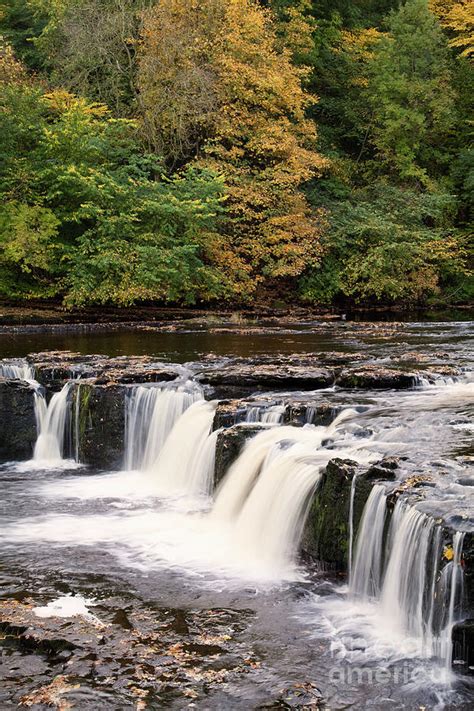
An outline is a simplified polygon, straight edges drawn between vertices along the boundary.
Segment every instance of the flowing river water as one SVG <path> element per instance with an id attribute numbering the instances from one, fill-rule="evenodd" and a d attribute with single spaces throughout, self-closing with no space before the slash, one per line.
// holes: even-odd
<path id="1" fill-rule="evenodd" d="M 125 451 L 121 469 L 96 471 L 64 456 L 66 414 L 70 381 L 46 404 L 39 391 L 35 396 L 39 435 L 31 461 L 4 463 L 0 468 L 4 512 L 0 523 L 3 602 L 27 603 L 37 618 L 60 620 L 56 636 L 76 619 L 90 627 L 77 632 L 77 646 L 40 654 L 5 637 L 2 649 L 3 681 L 0 708 L 12 708 L 25 693 L 50 684 L 59 673 L 70 681 L 63 698 L 79 709 L 175 708 L 228 709 L 278 708 L 471 709 L 473 697 L 472 677 L 451 671 L 450 630 L 462 613 L 463 573 L 461 562 L 464 533 L 474 529 L 474 388 L 473 321 L 400 324 L 312 323 L 258 330 L 183 328 L 174 333 L 140 332 L 1 336 L 0 357 L 9 358 L 2 375 L 34 382 L 34 375 L 20 358 L 46 348 L 119 356 L 146 354 L 181 366 L 181 376 L 172 384 L 132 386 L 126 405 Z M 205 361 L 208 368 L 221 367 L 231 359 L 334 351 L 356 355 L 377 367 L 421 357 L 431 364 L 456 366 L 458 375 L 424 381 L 409 390 L 325 388 L 314 392 L 291 391 L 292 402 L 329 402 L 339 414 L 326 426 L 289 427 L 282 422 L 285 393 L 261 393 L 241 418 L 251 426 L 257 421 L 265 426 L 250 440 L 215 492 L 212 485 L 217 434 L 211 429 L 218 400 L 209 400 L 194 376 L 196 364 Z M 309 497 L 317 491 L 324 468 L 334 456 L 367 465 L 391 455 L 402 457 L 401 481 L 429 471 L 430 491 L 416 507 L 399 500 L 388 523 L 386 486 L 375 484 L 356 533 L 349 520 L 350 577 L 324 572 L 299 557 L 298 550 Z M 452 558 L 440 575 L 428 562 L 437 557 L 442 540 L 434 522 L 439 512 L 460 526 L 452 541 Z M 82 652 L 85 633 L 93 638 L 88 653 Z M 129 650 L 135 645 L 141 662 Z"/>

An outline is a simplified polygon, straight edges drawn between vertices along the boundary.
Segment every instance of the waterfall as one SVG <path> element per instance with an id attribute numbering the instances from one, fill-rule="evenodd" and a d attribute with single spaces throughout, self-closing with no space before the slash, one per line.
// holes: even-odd
<path id="1" fill-rule="evenodd" d="M 389 532 L 389 555 L 381 595 L 381 607 L 394 630 L 402 633 L 407 632 L 419 639 L 425 639 L 426 625 L 426 605 L 424 605 L 425 588 L 428 584 L 430 547 L 434 526 L 434 520 L 399 499 L 394 509 Z"/>
<path id="2" fill-rule="evenodd" d="M 75 461 L 79 463 L 80 441 L 80 395 L 81 385 L 79 382 L 78 384 L 75 396 L 74 413 L 74 445 Z"/>
<path id="3" fill-rule="evenodd" d="M 69 394 L 74 382 L 70 381 L 65 384 L 60 392 L 54 394 L 47 407 L 44 398 L 35 391 L 35 399 L 37 396 L 37 417 L 39 425 L 39 432 L 34 451 L 34 461 L 39 462 L 47 462 L 56 463 L 62 461 L 69 400 Z"/>
<path id="4" fill-rule="evenodd" d="M 288 449 L 269 456 L 251 492 L 245 501 L 234 522 L 234 539 L 237 546 L 249 551 L 258 549 L 260 558 L 274 565 L 285 566 L 291 563 L 301 537 L 311 494 L 315 491 L 321 476 L 322 465 L 308 456 L 306 448 L 296 443 Z"/>
<path id="5" fill-rule="evenodd" d="M 267 408 L 260 406 L 252 406 L 247 409 L 245 420 L 248 423 L 256 423 L 260 422 L 266 424 L 277 424 L 281 423 L 286 409 L 284 405 L 274 405 Z"/>
<path id="6" fill-rule="evenodd" d="M 0 377 L 8 379 L 18 379 L 28 381 L 34 381 L 34 368 L 27 364 L 27 362 L 22 360 L 23 361 L 6 361 L 0 362 Z"/>
<path id="7" fill-rule="evenodd" d="M 156 459 L 147 470 L 147 474 L 160 493 L 169 494 L 183 494 L 197 495 L 210 493 L 214 466 L 215 446 L 217 432 L 211 432 L 217 402 L 208 402 L 204 400 L 200 400 L 193 403 L 176 421 L 164 443 Z"/>
<path id="8" fill-rule="evenodd" d="M 385 569 L 382 575 L 386 504 L 386 497 L 383 486 L 375 484 L 366 503 L 358 531 L 355 558 L 349 585 L 350 594 L 367 601 L 374 600 L 378 606 L 381 621 L 391 635 L 406 638 L 408 634 L 417 643 L 422 656 L 441 658 L 449 669 L 451 662 L 452 649 L 451 634 L 462 602 L 463 572 L 461 562 L 464 533 L 458 532 L 453 534 L 452 560 L 440 570 L 442 529 L 436 524 L 434 519 L 400 499 L 396 503 L 390 522 L 385 553 Z"/>
<path id="9" fill-rule="evenodd" d="M 149 470 L 154 465 L 167 437 L 178 419 L 194 402 L 203 398 L 202 390 L 195 384 L 190 381 L 178 387 L 166 386 L 140 386 L 132 388 L 126 402 L 125 469 Z"/>
<path id="10" fill-rule="evenodd" d="M 354 522 L 354 502 L 355 496 L 356 484 L 358 473 L 356 472 L 353 476 L 351 484 L 350 494 L 349 511 L 349 540 L 348 563 L 348 570 L 349 580 L 351 579 L 352 567 L 353 554 Z"/>
<path id="11" fill-rule="evenodd" d="M 349 577 L 349 586 L 351 594 L 366 599 L 377 597 L 380 592 L 380 588 L 382 568 L 382 557 L 383 535 L 385 522 L 386 498 L 384 487 L 376 484 L 372 489 L 363 512 L 358 531 L 356 553 L 353 567 Z"/>
<path id="12" fill-rule="evenodd" d="M 323 442 L 334 434 L 338 425 L 353 414 L 353 410 L 343 413 L 328 427 L 317 427 L 309 425 L 299 428 L 288 426 L 274 427 L 260 432 L 246 444 L 238 458 L 230 467 L 217 492 L 215 502 L 209 518 L 216 524 L 225 524 L 231 527 L 234 544 L 239 550 L 245 551 L 249 558 L 266 562 L 273 570 L 291 563 L 300 540 L 312 495 L 319 484 L 323 468 L 334 455 L 334 451 L 322 447 Z"/>
<path id="13" fill-rule="evenodd" d="M 256 423 L 260 421 L 260 407 L 256 406 L 252 406 L 247 409 L 245 420 L 248 423 Z"/>
<path id="14" fill-rule="evenodd" d="M 276 405 L 269 408 L 262 413 L 261 419 L 262 423 L 273 424 L 278 424 L 282 421 L 285 410 L 285 405 Z"/>
<path id="15" fill-rule="evenodd" d="M 463 588 L 463 569 L 461 563 L 463 544 L 465 534 L 461 532 L 455 532 L 453 538 L 453 559 L 446 567 L 449 578 L 449 585 L 448 589 L 449 603 L 447 609 L 447 621 L 438 638 L 434 640 L 433 646 L 439 657 L 444 661 L 445 665 L 448 669 L 451 667 L 452 657 L 452 631 L 457 618 L 456 612 L 462 606 Z"/>
<path id="16" fill-rule="evenodd" d="M 48 409 L 43 386 L 34 378 L 35 374 L 34 367 L 30 366 L 24 359 L 17 361 L 6 361 L 0 362 L 0 377 L 8 379 L 18 379 L 27 382 L 34 392 L 34 408 L 36 425 L 38 438 L 35 448 L 35 453 L 38 445 L 40 435 L 45 429 Z M 36 454 L 33 458 L 36 459 Z"/>

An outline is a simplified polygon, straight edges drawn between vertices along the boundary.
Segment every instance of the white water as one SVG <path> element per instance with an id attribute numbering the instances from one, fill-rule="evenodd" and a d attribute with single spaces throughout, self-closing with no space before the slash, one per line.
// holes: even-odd
<path id="1" fill-rule="evenodd" d="M 444 660 L 445 667 L 448 671 L 451 667 L 452 655 L 452 631 L 455 623 L 460 615 L 458 611 L 462 605 L 463 585 L 463 570 L 461 564 L 461 560 L 463 544 L 465 534 L 458 531 L 453 535 L 453 559 L 446 568 L 449 576 L 449 602 L 447 610 L 447 621 L 438 638 L 434 639 L 432 645 L 434 653 L 440 658 Z"/>
<path id="2" fill-rule="evenodd" d="M 210 493 L 214 468 L 215 446 L 217 434 L 211 432 L 217 402 L 208 402 L 204 400 L 197 400 L 176 421 L 163 444 L 155 461 L 148 466 L 147 475 L 156 487 L 160 494 L 169 495 L 176 494 L 197 495 Z"/>
<path id="3" fill-rule="evenodd" d="M 47 406 L 43 397 L 36 390 L 35 394 L 37 418 L 39 426 L 39 432 L 37 441 L 35 446 L 33 459 L 36 463 L 49 464 L 56 464 L 63 461 L 63 456 L 66 424 L 69 404 L 69 394 L 74 382 L 70 381 L 65 384 L 60 392 L 54 394 Z"/>
<path id="4" fill-rule="evenodd" d="M 363 511 L 358 532 L 356 553 L 353 567 L 349 577 L 349 585 L 352 596 L 358 596 L 366 600 L 377 597 L 380 592 L 380 588 L 382 568 L 382 558 L 383 534 L 385 521 L 386 499 L 384 487 L 376 484 L 372 489 Z"/>
<path id="5" fill-rule="evenodd" d="M 204 499 L 188 498 L 209 490 L 217 433 L 210 433 L 216 404 L 200 400 L 189 407 L 177 421 L 168 436 L 153 467 L 137 476 L 137 472 L 126 472 L 54 482 L 43 489 L 48 497 L 104 499 L 104 511 L 94 516 L 52 516 L 23 524 L 14 532 L 10 527 L 10 535 L 67 544 L 74 541 L 107 545 L 125 562 L 145 570 L 179 566 L 202 580 L 231 579 L 256 581 L 260 584 L 298 578 L 301 574 L 296 564 L 296 553 L 311 496 L 318 484 L 321 470 L 336 452 L 323 446 L 325 439 L 345 441 L 340 429 L 345 419 L 355 416 L 353 411 L 346 411 L 329 427 L 270 427 L 250 440 L 224 479 L 211 510 L 203 513 Z M 379 455 L 345 447 L 336 453 L 366 461 Z M 166 499 L 156 511 L 157 501 L 149 498 L 151 492 Z"/>
<path id="6" fill-rule="evenodd" d="M 349 540 L 348 563 L 348 576 L 350 581 L 352 571 L 353 555 L 354 524 L 354 503 L 356 486 L 357 480 L 359 473 L 355 472 L 352 479 L 351 484 L 350 494 L 349 513 Z"/>
<path id="7" fill-rule="evenodd" d="M 178 387 L 174 386 L 140 386 L 132 388 L 126 404 L 126 427 L 125 470 L 149 470 L 154 467 L 159 454 L 170 432 L 181 415 L 195 402 L 203 398 L 202 390 L 194 383 L 188 382 Z"/>
<path id="8" fill-rule="evenodd" d="M 94 601 L 86 599 L 81 596 L 66 595 L 49 602 L 46 606 L 34 607 L 33 612 L 37 617 L 44 618 L 56 617 L 65 618 L 80 616 L 100 626 L 104 624 L 94 615 L 88 610 L 88 605 L 95 605 Z"/>
<path id="9" fill-rule="evenodd" d="M 269 407 L 255 406 L 248 407 L 245 420 L 248 423 L 256 423 L 260 422 L 264 424 L 277 424 L 281 423 L 286 409 L 284 405 L 274 405 Z"/>
<path id="10" fill-rule="evenodd" d="M 392 516 L 389 534 L 389 556 L 380 597 L 382 613 L 391 627 L 398 633 L 405 632 L 423 641 L 426 639 L 426 607 L 424 603 L 425 589 L 430 587 L 429 575 L 436 571 L 436 562 L 429 557 L 434 526 L 433 519 L 405 503 L 399 500 L 396 505 Z"/>
<path id="11" fill-rule="evenodd" d="M 24 380 L 28 382 L 34 380 L 34 368 L 26 363 L 26 361 L 11 361 L 13 362 L 4 361 L 0 363 L 0 377 L 8 379 L 17 379 Z"/>
<path id="12" fill-rule="evenodd" d="M 359 528 L 356 553 L 349 589 L 351 598 L 365 604 L 372 602 L 377 625 L 383 638 L 391 641 L 395 646 L 405 639 L 420 658 L 436 658 L 443 661 L 446 670 L 450 669 L 452 650 L 451 636 L 453 626 L 458 618 L 462 595 L 462 574 L 461 559 L 464 534 L 456 531 L 453 538 L 453 559 L 440 570 L 441 556 L 441 530 L 435 523 L 434 519 L 399 499 L 395 507 L 391 519 L 385 555 L 386 560 L 384 573 L 382 575 L 384 530 L 386 510 L 386 498 L 383 486 L 375 485 L 366 504 Z"/>

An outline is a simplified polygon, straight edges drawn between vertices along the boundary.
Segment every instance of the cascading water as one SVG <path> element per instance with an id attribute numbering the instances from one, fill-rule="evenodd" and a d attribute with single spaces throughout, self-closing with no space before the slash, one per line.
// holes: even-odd
<path id="1" fill-rule="evenodd" d="M 164 386 L 140 386 L 132 388 L 128 397 L 126 407 L 125 470 L 149 470 L 154 466 L 160 452 L 168 436 L 179 418 L 193 403 L 203 398 L 202 390 L 194 383 L 188 382 L 178 387 Z"/>
<path id="2" fill-rule="evenodd" d="M 380 624 L 384 625 L 387 635 L 400 639 L 410 637 L 416 645 L 420 656 L 427 658 L 435 657 L 444 661 L 447 668 L 451 665 L 452 646 L 451 635 L 461 605 L 463 572 L 461 564 L 462 549 L 464 534 L 458 531 L 453 535 L 452 560 L 440 570 L 441 549 L 441 528 L 437 526 L 434 519 L 400 499 L 396 503 L 390 522 L 385 553 L 385 568 L 383 572 L 385 518 L 386 514 L 386 497 L 383 485 L 375 485 L 365 506 L 358 532 L 355 558 L 351 576 L 349 589 L 351 596 L 367 601 L 375 601 L 378 607 Z"/>
<path id="3" fill-rule="evenodd" d="M 349 513 L 349 540 L 348 563 L 348 570 L 349 580 L 350 580 L 352 571 L 353 555 L 354 524 L 354 503 L 356 486 L 358 475 L 357 471 L 353 476 L 351 484 L 350 494 Z"/>
<path id="4" fill-rule="evenodd" d="M 445 595 L 445 600 L 449 596 L 449 603 L 447 606 L 447 618 L 446 622 L 438 636 L 434 638 L 432 645 L 435 654 L 444 661 L 445 667 L 449 670 L 452 660 L 452 630 L 462 608 L 463 586 L 463 570 L 461 562 L 463 545 L 465 533 L 457 531 L 453 537 L 453 556 L 452 560 L 446 567 L 446 576 L 449 578 L 448 595 Z"/>
<path id="5" fill-rule="evenodd" d="M 38 463 L 56 463 L 62 460 L 69 403 L 69 395 L 70 391 L 73 386 L 73 381 L 68 381 L 63 387 L 61 391 L 54 394 L 47 407 L 43 397 L 36 395 L 42 399 L 37 402 L 37 417 L 39 421 L 39 432 L 34 451 L 33 460 Z"/>
<path id="6" fill-rule="evenodd" d="M 19 380 L 25 381 L 34 390 L 34 408 L 37 433 L 39 438 L 41 433 L 45 430 L 48 409 L 43 386 L 34 378 L 35 374 L 34 367 L 30 366 L 24 359 L 17 361 L 6 361 L 0 362 L 0 377 L 8 379 Z"/>
<path id="7" fill-rule="evenodd" d="M 301 536 L 311 495 L 317 487 L 324 467 L 334 455 L 334 451 L 323 447 L 323 442 L 334 436 L 339 424 L 355 414 L 353 410 L 343 412 L 329 427 L 316 427 L 308 425 L 302 428 L 287 426 L 271 428 L 260 433 L 247 443 L 237 460 L 230 468 L 219 488 L 211 515 L 213 521 L 231 526 L 234 545 L 247 553 L 249 558 L 265 562 L 276 569 L 286 568 L 292 561 Z"/>
<path id="8" fill-rule="evenodd" d="M 217 432 L 211 432 L 217 402 L 208 402 L 204 400 L 198 400 L 188 407 L 175 423 L 164 443 L 155 461 L 147 470 L 147 474 L 160 493 L 167 494 L 187 494 L 192 495 L 209 494 L 212 482 Z"/>
<path id="9" fill-rule="evenodd" d="M 352 596 L 360 596 L 364 599 L 376 598 L 380 592 L 381 575 L 382 571 L 383 535 L 385 522 L 386 504 L 386 497 L 384 487 L 376 484 L 372 489 L 364 509 L 359 528 L 357 540 L 357 546 L 354 564 L 349 576 L 349 586 Z"/>
<path id="10" fill-rule="evenodd" d="M 0 377 L 8 379 L 17 379 L 24 380 L 28 382 L 34 380 L 34 368 L 25 361 L 4 361 L 0 363 Z"/>
<path id="11" fill-rule="evenodd" d="M 245 419 L 246 423 L 256 423 L 260 422 L 264 424 L 278 424 L 282 422 L 283 417 L 285 410 L 285 405 L 275 405 L 266 408 L 261 406 L 252 406 L 248 408 Z"/>
<path id="12" fill-rule="evenodd" d="M 389 554 L 380 598 L 382 611 L 393 630 L 401 634 L 406 632 L 420 640 L 425 640 L 427 607 L 424 603 L 425 589 L 430 586 L 427 578 L 430 573 L 429 567 L 432 536 L 434 527 L 434 520 L 400 500 L 396 504 L 392 517 L 389 533 Z"/>
<path id="13" fill-rule="evenodd" d="M 180 385 L 156 386 L 140 386 L 132 388 L 126 404 L 126 434 L 125 469 L 142 471 L 146 476 L 146 482 L 158 493 L 164 495 L 186 494 L 193 496 L 210 494 L 214 467 L 215 447 L 218 432 L 211 432 L 217 402 L 204 401 L 202 389 L 194 382 L 188 381 Z"/>

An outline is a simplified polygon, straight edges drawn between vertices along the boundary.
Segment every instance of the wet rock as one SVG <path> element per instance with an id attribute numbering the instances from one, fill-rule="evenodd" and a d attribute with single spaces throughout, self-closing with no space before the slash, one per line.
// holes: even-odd
<path id="1" fill-rule="evenodd" d="M 350 529 L 349 525 L 350 503 L 352 482 L 355 476 L 353 510 L 353 529 L 356 533 L 365 504 L 376 480 L 389 480 L 393 478 L 393 470 L 389 467 L 375 466 L 363 471 L 358 464 L 350 460 L 333 459 L 328 464 L 322 475 L 321 482 L 313 497 L 303 534 L 301 545 L 302 552 L 318 563 L 322 569 L 336 571 L 346 571 L 348 566 L 349 542 Z"/>
<path id="2" fill-rule="evenodd" d="M 417 386 L 424 381 L 435 383 L 442 378 L 455 376 L 459 374 L 459 369 L 448 366 L 437 367 L 432 370 L 416 370 L 410 372 L 393 368 L 382 367 L 375 365 L 369 365 L 359 368 L 343 368 L 336 376 L 336 385 L 343 388 L 380 389 L 409 389 Z"/>
<path id="3" fill-rule="evenodd" d="M 474 619 L 468 619 L 455 625 L 452 632 L 453 651 L 452 662 L 455 671 L 464 673 L 474 675 Z"/>
<path id="4" fill-rule="evenodd" d="M 246 443 L 257 434 L 265 428 L 261 425 L 257 424 L 252 424 L 246 425 L 242 424 L 232 426 L 219 433 L 217 437 L 216 447 L 215 468 L 215 484 L 217 485 L 223 478 L 231 465 L 236 460 Z"/>
<path id="5" fill-rule="evenodd" d="M 291 687 L 282 691 L 281 696 L 274 700 L 258 706 L 257 709 L 265 710 L 276 709 L 293 709 L 313 711 L 317 711 L 326 707 L 323 701 L 321 692 L 315 685 L 309 682 L 295 684 Z"/>
<path id="6" fill-rule="evenodd" d="M 318 488 L 313 498 L 303 534 L 301 545 L 303 552 L 319 563 L 322 568 L 333 570 L 344 570 L 347 565 L 349 531 L 348 527 L 351 483 L 357 471 L 357 463 L 350 460 L 333 459 L 329 462 L 323 474 Z"/>
<path id="7" fill-rule="evenodd" d="M 215 413 L 213 424 L 213 430 L 216 430 L 222 427 L 229 427 L 245 420 L 247 410 L 250 405 L 248 400 L 234 399 L 229 400 L 224 400 L 218 403 Z"/>
<path id="8" fill-rule="evenodd" d="M 80 462 L 100 468 L 114 469 L 121 466 L 124 452 L 125 418 L 125 398 L 128 387 L 121 385 L 98 385 L 93 383 L 79 382 L 74 389 L 72 408 L 73 415 L 72 420 L 73 426 L 72 439 L 78 449 L 78 457 Z"/>
<path id="9" fill-rule="evenodd" d="M 255 391 L 293 389 L 311 390 L 324 388 L 330 386 L 334 380 L 334 372 L 320 367 L 287 364 L 281 365 L 274 364 L 248 365 L 232 364 L 227 366 L 198 373 L 198 380 L 202 383 L 213 387 L 216 396 L 221 396 L 225 397 L 229 394 L 242 394 Z"/>
<path id="10" fill-rule="evenodd" d="M 123 384 L 154 382 L 164 382 L 173 380 L 177 377 L 179 368 L 158 363 L 148 356 L 127 356 L 111 357 L 103 355 L 85 355 L 68 351 L 49 351 L 41 353 L 29 354 L 27 361 L 34 366 L 36 379 L 50 391 L 58 391 L 67 380 L 76 378 L 87 379 L 95 379 L 96 384 L 101 385 L 112 383 Z"/>
<path id="11" fill-rule="evenodd" d="M 354 369 L 343 369 L 336 377 L 336 383 L 339 387 L 346 388 L 385 389 L 408 389 L 414 387 L 418 382 L 418 378 L 417 374 L 403 372 L 403 371 L 375 366 L 365 366 L 367 367 Z"/>
<path id="12" fill-rule="evenodd" d="M 288 424 L 311 424 L 319 426 L 329 426 L 341 411 L 342 407 L 332 405 L 331 403 L 322 403 L 290 403 L 288 410 Z"/>
<path id="13" fill-rule="evenodd" d="M 376 479 L 389 480 L 395 478 L 395 471 L 399 466 L 399 461 L 397 457 L 386 457 L 379 462 L 373 465 L 366 471 L 365 476 L 368 479 Z"/>
<path id="14" fill-rule="evenodd" d="M 133 626 L 129 619 L 125 610 L 119 609 L 114 615 L 111 620 L 113 624 L 119 625 L 123 628 L 129 630 L 133 629 Z"/>
<path id="15" fill-rule="evenodd" d="M 32 458 L 37 433 L 34 404 L 34 390 L 24 381 L 0 379 L 0 461 L 17 460 L 27 460 Z"/>
<path id="16" fill-rule="evenodd" d="M 291 396 L 277 399 L 270 396 L 265 398 L 250 398 L 226 400 L 219 402 L 214 420 L 213 429 L 215 430 L 221 427 L 227 427 L 244 422 L 251 408 L 259 409 L 261 417 L 270 407 L 282 407 L 281 423 L 299 426 L 310 424 L 321 426 L 328 426 L 340 412 L 342 408 L 326 402 L 305 402 L 300 399 L 292 400 Z"/>

